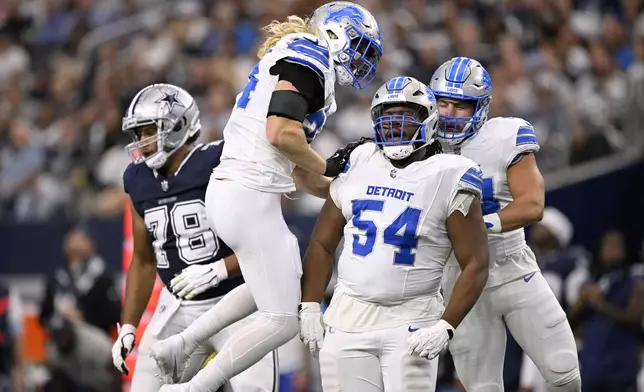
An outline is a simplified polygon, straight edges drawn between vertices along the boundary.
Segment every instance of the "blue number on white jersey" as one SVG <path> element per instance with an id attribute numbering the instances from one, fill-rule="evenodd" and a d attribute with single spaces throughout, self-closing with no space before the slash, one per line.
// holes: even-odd
<path id="1" fill-rule="evenodd" d="M 399 248 L 394 254 L 393 264 L 413 265 L 415 261 L 415 250 L 418 244 L 417 232 L 421 214 L 421 210 L 408 207 L 384 230 L 383 235 L 384 244 L 393 246 Z M 360 244 L 360 237 L 354 234 L 353 243 L 353 253 L 363 257 L 367 256 L 372 252 L 376 242 L 376 237 L 378 229 L 373 221 L 361 220 L 361 211 L 375 211 L 382 212 L 384 205 L 384 200 L 378 200 L 363 199 L 352 201 L 353 225 L 357 228 L 365 232 L 366 240 L 364 244 Z"/>
<path id="2" fill-rule="evenodd" d="M 251 95 L 257 86 L 258 80 L 256 76 L 259 71 L 259 64 L 256 64 L 251 71 L 248 77 L 249 81 L 242 92 L 239 98 L 237 103 L 237 107 L 240 108 L 245 109 L 250 101 Z"/>
<path id="3" fill-rule="evenodd" d="M 500 202 L 496 199 L 493 184 L 493 178 L 484 178 L 483 183 L 482 214 L 485 215 L 496 213 L 500 210 Z"/>
<path id="4" fill-rule="evenodd" d="M 305 132 L 307 140 L 309 144 L 313 141 L 317 134 L 324 125 L 327 119 L 327 114 L 328 108 L 324 108 L 316 112 L 307 115 L 303 123 L 303 128 Z"/>

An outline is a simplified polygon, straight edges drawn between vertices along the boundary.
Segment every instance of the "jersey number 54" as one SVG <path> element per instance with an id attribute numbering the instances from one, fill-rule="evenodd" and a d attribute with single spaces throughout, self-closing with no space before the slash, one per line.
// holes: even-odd
<path id="1" fill-rule="evenodd" d="M 409 265 L 414 265 L 415 259 L 415 253 L 418 243 L 417 232 L 421 214 L 421 210 L 408 207 L 390 224 L 382 231 L 384 244 L 393 246 L 398 248 L 394 253 L 394 264 Z M 361 243 L 361 236 L 354 233 L 352 247 L 353 253 L 359 256 L 365 257 L 372 253 L 375 245 L 378 232 L 378 228 L 373 221 L 361 219 L 361 213 L 364 211 L 372 211 L 383 212 L 384 200 L 360 199 L 352 201 L 352 210 L 353 216 L 352 223 L 354 227 L 364 232 L 365 242 Z"/>

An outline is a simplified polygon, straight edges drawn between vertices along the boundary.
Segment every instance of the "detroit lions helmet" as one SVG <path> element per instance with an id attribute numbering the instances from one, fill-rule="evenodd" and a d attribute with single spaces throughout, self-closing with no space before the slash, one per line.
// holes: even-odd
<path id="1" fill-rule="evenodd" d="M 439 117 L 437 103 L 435 96 L 427 86 L 414 78 L 402 76 L 393 78 L 380 87 L 374 96 L 371 106 L 371 112 L 375 142 L 382 148 L 384 155 L 393 160 L 400 160 L 409 157 L 413 152 L 431 144 L 435 141 L 435 134 Z"/>
<path id="2" fill-rule="evenodd" d="M 364 89 L 375 77 L 379 60 L 383 52 L 381 41 L 381 33 L 377 22 L 370 12 L 360 5 L 344 1 L 329 2 L 315 10 L 309 22 L 309 29 L 327 42 L 334 65 L 337 80 L 340 85 L 349 85 L 358 89 Z"/>
<path id="3" fill-rule="evenodd" d="M 478 61 L 465 57 L 455 57 L 441 65 L 434 73 L 429 85 L 437 99 L 443 98 L 470 101 L 474 104 L 474 111 L 472 115 L 462 117 L 441 115 L 437 135 L 442 143 L 454 145 L 460 143 L 468 137 L 476 133 L 486 123 L 492 97 L 492 82 L 489 74 Z"/>
<path id="4" fill-rule="evenodd" d="M 133 162 L 138 163 L 145 162 L 147 166 L 153 169 L 160 169 L 167 161 L 170 156 L 201 130 L 198 107 L 193 97 L 182 88 L 169 84 L 154 84 L 144 88 L 136 94 L 129 107 L 122 123 L 122 130 L 133 138 L 133 142 L 125 147 Z M 141 127 L 152 126 L 157 127 L 155 136 L 142 137 Z M 156 144 L 156 150 L 151 153 L 145 153 L 151 144 Z"/>

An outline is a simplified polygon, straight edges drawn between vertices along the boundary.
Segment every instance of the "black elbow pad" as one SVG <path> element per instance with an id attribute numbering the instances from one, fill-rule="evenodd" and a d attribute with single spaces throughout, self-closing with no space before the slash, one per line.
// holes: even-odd
<path id="1" fill-rule="evenodd" d="M 267 116 L 276 116 L 283 117 L 302 122 L 304 121 L 308 110 L 308 103 L 305 97 L 300 94 L 299 92 L 287 90 L 279 90 L 273 92 L 271 98 L 268 109 Z"/>

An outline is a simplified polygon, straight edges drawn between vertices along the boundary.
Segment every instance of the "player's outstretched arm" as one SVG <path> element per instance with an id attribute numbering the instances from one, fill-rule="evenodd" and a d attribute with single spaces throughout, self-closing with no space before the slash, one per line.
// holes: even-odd
<path id="1" fill-rule="evenodd" d="M 331 179 L 322 175 L 308 171 L 298 166 L 296 166 L 292 174 L 296 188 L 299 190 L 323 199 L 328 196 Z"/>
<path id="2" fill-rule="evenodd" d="M 447 230 L 455 256 L 461 268 L 462 272 L 456 281 L 448 304 L 440 320 L 430 327 L 418 329 L 408 340 L 408 352 L 430 360 L 436 358 L 447 346 L 449 341 L 454 335 L 454 329 L 459 325 L 478 299 L 486 283 L 488 275 L 488 254 L 487 237 L 479 199 L 460 193 L 457 197 L 463 196 L 459 202 L 457 209 L 449 215 L 446 222 Z"/>
<path id="3" fill-rule="evenodd" d="M 302 123 L 309 111 L 307 100 L 289 80 L 280 80 L 276 86 L 269 105 L 266 129 L 268 141 L 293 163 L 308 171 L 322 175 L 326 172 L 326 161 L 309 146 Z"/>
<path id="4" fill-rule="evenodd" d="M 481 210 L 481 205 L 478 199 L 474 198 L 465 214 L 459 210 L 454 211 L 447 219 L 447 230 L 455 256 L 461 268 L 462 272 L 456 281 L 449 302 L 446 307 L 442 319 L 446 321 L 454 328 L 458 326 L 477 301 L 487 281 L 489 256 L 487 238 Z"/>
<path id="5" fill-rule="evenodd" d="M 133 255 L 130 265 L 126 274 L 126 290 L 123 317 L 123 325 L 118 328 L 119 335 L 112 349 L 113 362 L 116 368 L 125 374 L 129 374 L 129 370 L 125 364 L 125 359 L 134 349 L 136 328 L 149 301 L 156 278 L 156 262 L 143 219 L 130 203 L 132 222 L 132 228 L 134 244 Z"/>
<path id="6" fill-rule="evenodd" d="M 123 323 L 137 326 L 144 312 L 151 295 L 156 279 L 156 260 L 148 235 L 143 218 L 131 207 L 132 224 L 133 242 L 133 254 L 131 262 L 126 275 L 125 301 L 123 315 Z"/>
<path id="7" fill-rule="evenodd" d="M 513 200 L 504 208 L 496 214 L 500 224 L 493 232 L 505 232 L 518 229 L 542 220 L 545 198 L 545 191 L 543 178 L 538 168 L 534 153 L 526 153 L 521 157 L 520 161 L 508 168 L 507 173 L 508 184 Z M 490 217 L 486 216 L 486 223 Z"/>
<path id="8" fill-rule="evenodd" d="M 345 220 L 341 212 L 329 195 L 324 205 L 314 228 L 304 260 L 302 283 L 302 301 L 299 312 L 300 320 L 300 339 L 308 347 L 311 354 L 315 355 L 321 349 L 324 335 L 324 329 L 320 304 L 323 300 L 325 291 L 332 275 L 335 251 L 342 237 Z"/>
<path id="9" fill-rule="evenodd" d="M 346 223 L 345 219 L 341 211 L 330 197 L 327 197 L 326 201 L 318 217 L 317 221 L 310 238 L 309 246 L 305 255 L 303 263 L 302 292 L 302 302 L 322 302 L 327 287 L 331 278 L 333 270 L 335 251 L 343 235 L 343 229 Z"/>

